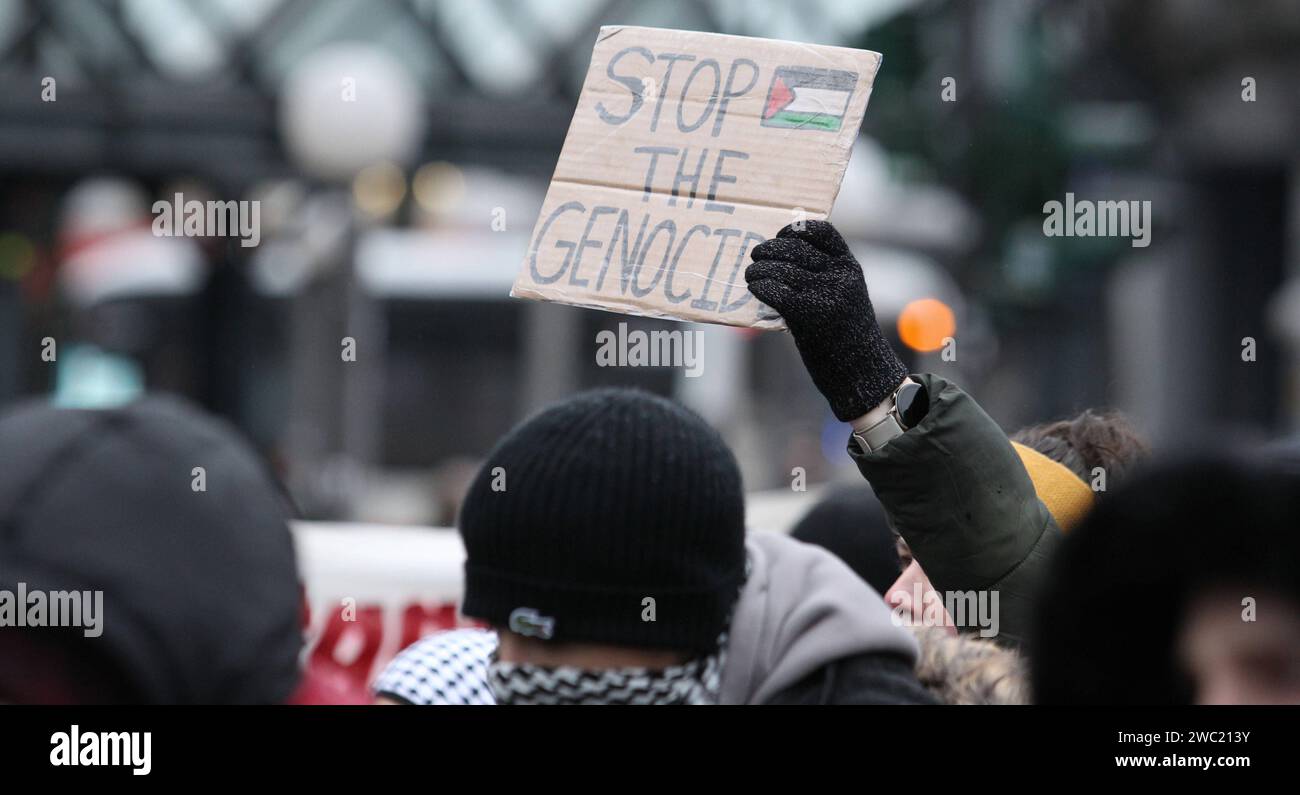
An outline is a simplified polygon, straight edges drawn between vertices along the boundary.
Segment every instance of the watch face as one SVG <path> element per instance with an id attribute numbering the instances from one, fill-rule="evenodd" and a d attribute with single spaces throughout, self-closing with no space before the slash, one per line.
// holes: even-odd
<path id="1" fill-rule="evenodd" d="M 928 414 L 928 394 L 926 388 L 920 384 L 910 383 L 901 387 L 897 394 L 896 401 L 896 409 L 899 420 L 905 429 L 913 428 Z"/>

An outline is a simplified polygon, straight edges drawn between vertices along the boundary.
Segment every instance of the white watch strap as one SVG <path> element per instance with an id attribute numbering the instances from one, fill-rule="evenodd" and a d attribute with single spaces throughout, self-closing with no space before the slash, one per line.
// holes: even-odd
<path id="1" fill-rule="evenodd" d="M 865 448 L 869 452 L 873 452 L 881 448 L 891 440 L 903 434 L 905 430 L 901 425 L 894 412 L 891 411 L 885 418 L 866 429 L 853 434 Z"/>

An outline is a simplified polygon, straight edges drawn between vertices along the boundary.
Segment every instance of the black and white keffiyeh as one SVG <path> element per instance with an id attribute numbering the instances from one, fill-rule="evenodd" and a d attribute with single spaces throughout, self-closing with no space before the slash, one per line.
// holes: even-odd
<path id="1" fill-rule="evenodd" d="M 564 704 L 680 704 L 705 705 L 717 703 L 728 642 L 728 631 L 721 632 L 712 653 L 662 670 L 639 668 L 591 670 L 565 666 L 552 668 L 528 664 L 503 663 L 497 659 L 498 638 L 494 630 L 467 628 L 435 633 L 402 650 L 389 664 L 371 686 L 375 694 L 416 705 Z M 746 581 L 752 571 L 753 559 L 747 556 L 745 570 Z M 744 586 L 737 590 L 737 602 Z"/>
<path id="2" fill-rule="evenodd" d="M 488 682 L 488 666 L 497 646 L 497 635 L 489 630 L 468 628 L 440 632 L 426 637 L 400 652 L 386 667 L 372 685 L 375 694 L 416 705 L 491 705 L 495 703 Z"/>
<path id="3" fill-rule="evenodd" d="M 497 635 L 488 629 L 461 629 L 432 634 L 406 649 L 393 659 L 371 686 L 376 694 L 415 705 L 566 704 L 716 704 L 725 656 L 725 635 L 719 639 L 718 651 L 713 654 L 661 670 L 638 668 L 596 670 L 504 663 L 496 660 Z"/>
<path id="4" fill-rule="evenodd" d="M 548 667 L 529 664 L 505 663 L 494 659 L 488 669 L 489 684 L 497 703 L 513 705 L 667 705 L 671 704 L 694 705 L 716 704 L 726 646 L 724 637 L 714 654 L 662 669 L 628 668 L 589 670 L 570 666 Z"/>

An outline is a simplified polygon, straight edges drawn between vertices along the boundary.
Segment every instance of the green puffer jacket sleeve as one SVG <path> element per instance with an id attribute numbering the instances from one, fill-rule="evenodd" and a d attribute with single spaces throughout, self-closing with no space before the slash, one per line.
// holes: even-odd
<path id="1" fill-rule="evenodd" d="M 919 424 L 874 452 L 865 452 L 851 436 L 848 444 L 849 452 L 936 589 L 941 593 L 987 591 L 989 606 L 997 592 L 997 641 L 1006 646 L 1021 647 L 1029 627 L 1034 596 L 1046 574 L 1046 563 L 1061 541 L 1061 532 L 1036 493 L 1027 472 L 1003 431 L 968 394 L 944 379 L 933 375 L 918 376 L 930 395 L 929 413 Z M 967 631 L 977 629 L 975 615 L 965 621 Z"/>

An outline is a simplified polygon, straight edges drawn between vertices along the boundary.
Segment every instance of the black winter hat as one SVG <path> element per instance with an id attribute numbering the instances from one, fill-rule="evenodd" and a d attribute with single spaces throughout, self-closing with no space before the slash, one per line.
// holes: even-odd
<path id="1" fill-rule="evenodd" d="M 1246 595 L 1275 593 L 1300 605 L 1300 533 L 1295 532 L 1300 511 L 1300 472 L 1279 468 L 1276 457 L 1267 453 L 1247 459 L 1216 454 L 1166 462 L 1128 481 L 1102 501 L 1062 543 L 1037 603 L 1034 633 L 1029 647 L 1036 704 L 1192 704 L 1194 683 L 1178 663 L 1178 639 L 1189 603 L 1198 595 L 1225 586 Z"/>
<path id="2" fill-rule="evenodd" d="M 467 551 L 464 613 L 518 633 L 546 640 L 594 642 L 635 647 L 699 651 L 711 650 L 725 627 L 745 576 L 744 501 L 739 467 L 720 435 L 696 415 L 668 400 L 641 391 L 606 389 L 584 393 L 545 409 L 513 430 L 494 448 L 468 491 L 459 523 Z"/>
<path id="3" fill-rule="evenodd" d="M 13 629 L 0 630 L 0 648 L 6 648 L 5 632 L 31 632 L 33 641 L 69 640 L 61 659 L 79 660 L 91 673 L 106 665 L 118 670 L 126 691 L 102 695 L 109 700 L 181 704 L 283 702 L 299 681 L 298 655 L 302 646 L 300 591 L 286 503 L 266 468 L 229 426 L 206 416 L 177 398 L 148 398 L 124 407 L 104 410 L 60 409 L 39 401 L 0 414 L 0 589 L 14 591 L 22 582 L 28 591 L 102 591 L 102 634 Z M 19 689 L 24 684 L 0 678 L 0 693 Z M 206 491 L 194 489 L 199 476 Z"/>

